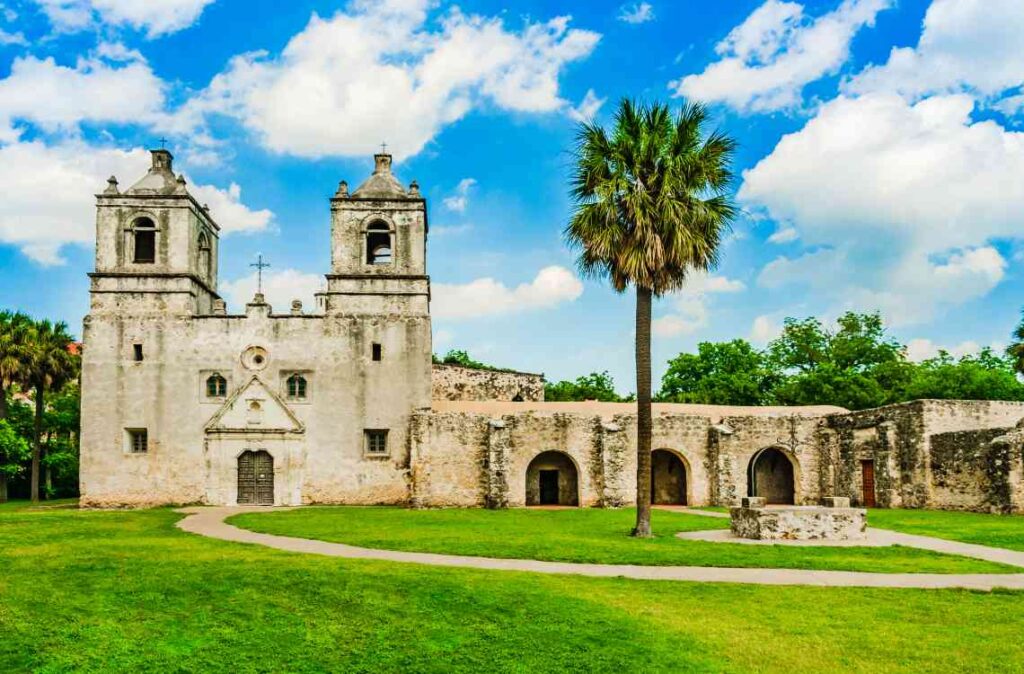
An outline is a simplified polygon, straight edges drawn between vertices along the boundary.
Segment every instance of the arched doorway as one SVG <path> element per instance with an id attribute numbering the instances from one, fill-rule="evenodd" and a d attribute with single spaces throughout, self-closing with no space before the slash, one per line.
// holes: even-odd
<path id="1" fill-rule="evenodd" d="M 766 498 L 768 504 L 783 504 L 790 505 L 794 504 L 795 489 L 794 466 L 790 459 L 780 450 L 776 448 L 767 448 L 759 451 L 752 457 L 748 469 L 748 495 Z"/>
<path id="2" fill-rule="evenodd" d="M 247 450 L 238 456 L 238 480 L 237 503 L 241 505 L 274 505 L 274 464 L 273 457 L 265 450 Z"/>
<path id="3" fill-rule="evenodd" d="M 527 506 L 538 505 L 554 505 L 579 506 L 578 481 L 578 473 L 575 463 L 567 454 L 559 451 L 544 451 L 531 461 L 526 471 L 526 502 Z"/>
<path id="4" fill-rule="evenodd" d="M 687 473 L 685 464 L 677 454 L 669 450 L 659 449 L 652 452 L 652 459 L 651 500 L 654 505 L 687 505 Z"/>

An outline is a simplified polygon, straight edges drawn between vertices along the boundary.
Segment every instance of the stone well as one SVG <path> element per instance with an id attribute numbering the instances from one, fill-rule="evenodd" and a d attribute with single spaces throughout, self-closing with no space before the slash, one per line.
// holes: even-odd
<path id="1" fill-rule="evenodd" d="M 741 505 L 730 509 L 732 533 L 738 537 L 760 540 L 854 540 L 866 538 L 866 510 L 850 507 L 849 498 L 831 497 L 823 498 L 824 506 L 767 506 L 764 498 L 758 497 L 742 498 Z"/>

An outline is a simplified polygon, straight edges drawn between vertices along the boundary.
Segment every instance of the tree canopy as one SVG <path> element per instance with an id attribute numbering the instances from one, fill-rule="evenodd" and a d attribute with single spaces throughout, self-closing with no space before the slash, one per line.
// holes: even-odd
<path id="1" fill-rule="evenodd" d="M 573 381 L 566 380 L 545 384 L 545 400 L 554 402 L 595 400 L 603 402 L 626 402 L 632 400 L 632 396 L 625 397 L 621 396 L 616 392 L 613 379 L 608 371 L 591 373 L 580 377 Z"/>

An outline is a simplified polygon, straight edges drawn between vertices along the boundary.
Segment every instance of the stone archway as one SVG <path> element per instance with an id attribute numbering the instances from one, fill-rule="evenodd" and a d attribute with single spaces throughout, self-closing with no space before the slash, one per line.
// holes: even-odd
<path id="1" fill-rule="evenodd" d="M 239 455 L 237 461 L 238 470 L 237 505 L 274 505 L 274 461 L 270 453 L 264 450 L 246 450 Z"/>
<path id="2" fill-rule="evenodd" d="M 688 477 L 686 464 L 674 451 L 662 449 L 657 449 L 652 452 L 651 464 L 652 468 L 651 487 L 651 496 L 652 504 L 659 505 L 687 505 L 687 499 Z"/>
<path id="3" fill-rule="evenodd" d="M 773 447 L 769 447 L 761 450 L 752 457 L 748 469 L 748 495 L 764 497 L 768 504 L 791 505 L 795 503 L 795 467 L 790 458 L 780 449 Z"/>
<path id="4" fill-rule="evenodd" d="M 573 460 L 565 452 L 555 451 L 545 451 L 534 458 L 527 467 L 526 476 L 526 506 L 550 505 L 579 506 L 578 470 Z"/>

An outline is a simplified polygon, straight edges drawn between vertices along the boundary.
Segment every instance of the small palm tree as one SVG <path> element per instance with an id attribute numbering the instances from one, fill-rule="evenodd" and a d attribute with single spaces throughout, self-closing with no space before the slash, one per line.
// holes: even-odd
<path id="1" fill-rule="evenodd" d="M 1019 374 L 1024 374 L 1024 317 L 1015 329 L 1013 333 L 1014 340 L 1006 351 L 1013 361 L 1015 369 Z"/>
<path id="2" fill-rule="evenodd" d="M 68 349 L 73 340 L 65 323 L 53 323 L 48 320 L 41 320 L 33 324 L 29 335 L 25 361 L 25 380 L 34 389 L 35 409 L 32 450 L 30 495 L 32 502 L 39 502 L 39 483 L 41 452 L 41 441 L 46 392 L 59 389 L 77 376 L 78 366 L 77 360 Z"/>
<path id="3" fill-rule="evenodd" d="M 25 373 L 25 349 L 32 322 L 28 316 L 22 313 L 5 310 L 0 310 L 0 420 L 6 419 L 8 414 L 7 397 L 9 389 L 12 385 L 23 381 Z"/>
<path id="4" fill-rule="evenodd" d="M 726 193 L 732 179 L 731 160 L 737 144 L 729 137 L 717 132 L 705 134 L 708 114 L 704 105 L 686 103 L 674 117 L 666 104 L 644 105 L 623 99 L 616 114 L 614 127 L 610 133 L 594 123 L 580 124 L 577 135 L 572 195 L 577 205 L 565 234 L 570 245 L 579 251 L 578 264 L 583 275 L 610 279 L 615 291 L 623 292 L 632 285 L 636 292 L 636 357 L 638 424 L 637 461 L 637 518 L 633 536 L 650 537 L 652 415 L 650 342 L 652 298 L 681 288 L 690 273 L 717 265 L 719 243 L 738 210 Z"/>

